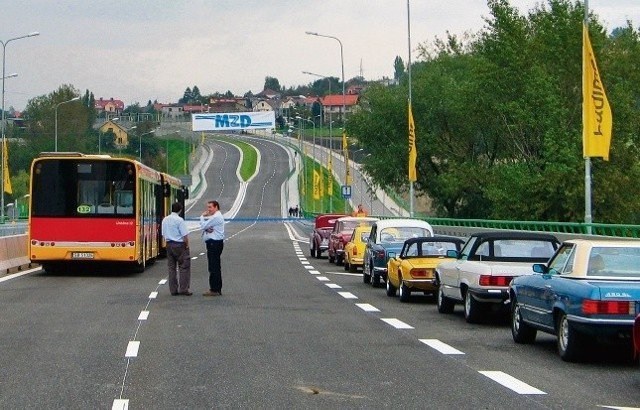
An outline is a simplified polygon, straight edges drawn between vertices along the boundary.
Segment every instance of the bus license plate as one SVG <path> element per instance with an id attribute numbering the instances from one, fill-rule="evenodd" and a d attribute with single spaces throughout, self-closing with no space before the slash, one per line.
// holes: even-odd
<path id="1" fill-rule="evenodd" d="M 93 259 L 94 257 L 94 253 L 90 252 L 72 252 L 72 259 Z"/>

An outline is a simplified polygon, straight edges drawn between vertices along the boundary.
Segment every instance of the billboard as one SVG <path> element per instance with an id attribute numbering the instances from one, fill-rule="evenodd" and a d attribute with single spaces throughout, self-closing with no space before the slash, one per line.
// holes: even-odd
<path id="1" fill-rule="evenodd" d="M 192 114 L 192 131 L 220 131 L 241 130 L 264 129 L 271 129 L 275 128 L 275 113 L 272 111 L 263 111 L 259 112 L 216 113 L 204 113 Z"/>

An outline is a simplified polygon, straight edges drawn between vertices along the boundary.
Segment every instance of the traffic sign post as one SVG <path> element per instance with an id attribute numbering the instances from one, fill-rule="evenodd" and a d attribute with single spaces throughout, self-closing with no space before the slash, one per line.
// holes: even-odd
<path id="1" fill-rule="evenodd" d="M 351 185 L 342 185 L 341 188 L 342 197 L 345 199 L 347 199 L 351 198 Z"/>

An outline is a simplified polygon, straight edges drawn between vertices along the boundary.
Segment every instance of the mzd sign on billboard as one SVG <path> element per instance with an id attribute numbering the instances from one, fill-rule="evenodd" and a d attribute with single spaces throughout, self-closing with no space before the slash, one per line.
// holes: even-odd
<path id="1" fill-rule="evenodd" d="M 272 111 L 262 111 L 260 112 L 215 113 L 206 113 L 192 114 L 192 131 L 219 131 L 240 130 L 263 129 L 275 129 L 275 113 Z"/>

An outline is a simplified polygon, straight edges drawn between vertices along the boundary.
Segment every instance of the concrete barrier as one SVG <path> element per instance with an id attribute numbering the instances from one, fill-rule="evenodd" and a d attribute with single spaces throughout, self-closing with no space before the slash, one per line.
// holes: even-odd
<path id="1" fill-rule="evenodd" d="M 0 271 L 4 271 L 6 274 L 9 270 L 17 268 L 19 270 L 24 266 L 30 267 L 31 262 L 28 256 L 28 237 L 25 233 L 21 235 L 17 235 L 0 237 Z"/>

